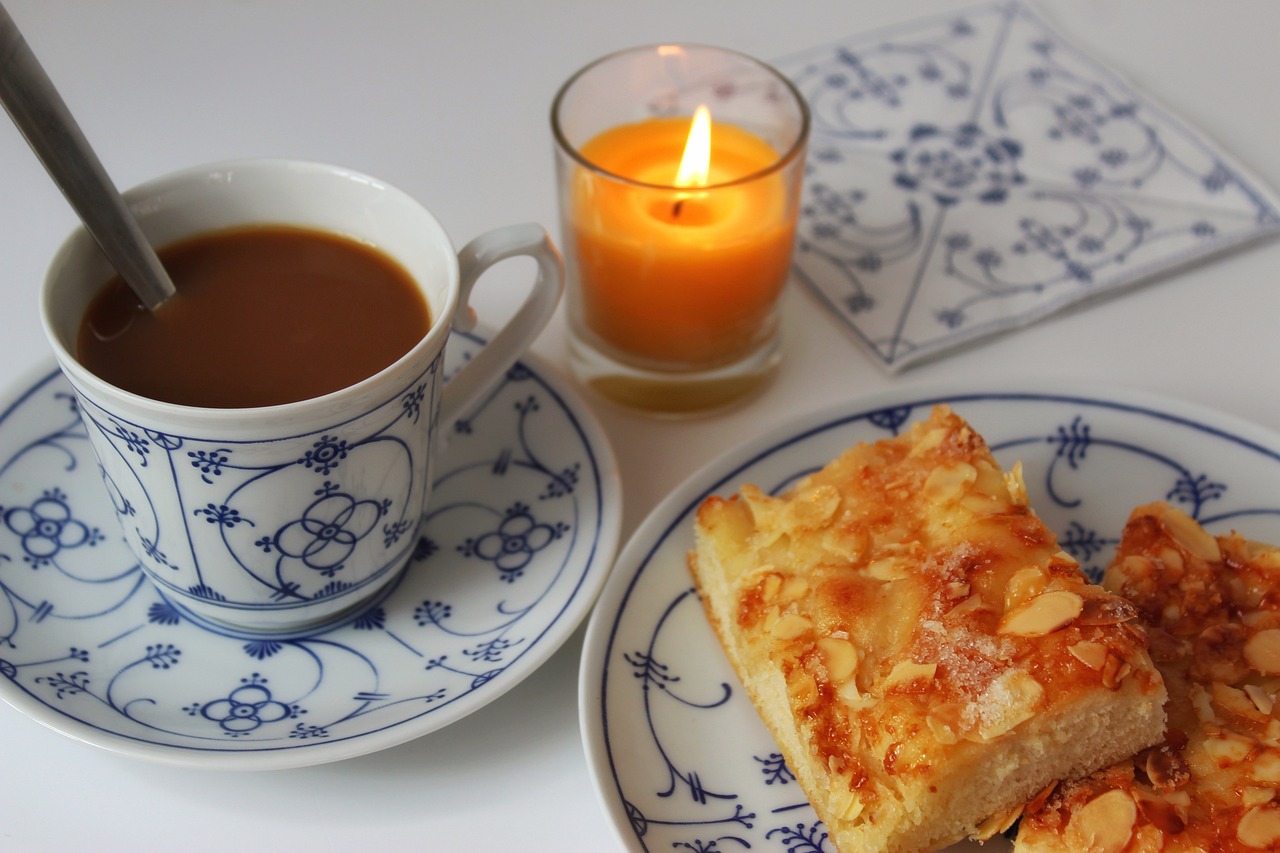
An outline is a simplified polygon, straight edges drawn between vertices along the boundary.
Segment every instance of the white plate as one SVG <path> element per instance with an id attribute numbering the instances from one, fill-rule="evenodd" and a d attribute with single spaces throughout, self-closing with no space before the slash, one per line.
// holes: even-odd
<path id="1" fill-rule="evenodd" d="M 620 531 L 620 493 L 612 450 L 592 415 L 565 384 L 533 360 L 518 363 L 500 386 L 449 432 L 418 550 L 404 578 L 379 602 L 339 627 L 290 639 L 262 638 L 191 622 L 145 581 L 125 544 L 67 385 L 50 362 L 0 401 L 0 699 L 63 734 L 107 749 L 177 765 L 239 769 L 273 769 L 330 762 L 394 746 L 452 723 L 502 695 L 542 664 L 585 618 L 609 571 Z M 445 358 L 451 371 L 480 348 L 481 339 L 455 334 Z"/>
<path id="2" fill-rule="evenodd" d="M 657 507 L 623 550 L 589 624 L 584 648 L 579 697 L 584 741 L 598 794 L 620 839 L 629 850 L 709 850 L 829 851 L 833 848 L 729 666 L 697 600 L 684 559 L 692 544 L 692 515 L 706 495 L 729 495 L 747 481 L 775 494 L 857 441 L 885 438 L 925 415 L 933 402 L 947 401 L 985 436 L 1005 467 L 1021 459 L 1033 506 L 1059 536 L 1061 543 L 1095 576 L 1107 562 L 1132 507 L 1153 500 L 1170 500 L 1218 533 L 1234 528 L 1253 538 L 1280 542 L 1280 435 L 1189 405 L 1133 393 L 1065 387 L 1055 392 L 919 389 L 882 395 L 815 415 L 727 454 L 698 473 Z M 1007 850 L 1000 840 L 982 847 L 968 842 L 953 850 Z"/>

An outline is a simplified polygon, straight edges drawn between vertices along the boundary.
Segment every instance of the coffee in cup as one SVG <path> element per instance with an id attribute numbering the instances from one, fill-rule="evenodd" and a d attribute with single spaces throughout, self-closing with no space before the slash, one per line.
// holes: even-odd
<path id="1" fill-rule="evenodd" d="M 152 399 L 191 406 L 243 408 L 282 404 L 328 394 L 372 376 L 406 354 L 430 330 L 430 308 L 416 283 L 397 261 L 376 249 L 336 233 L 277 225 L 263 225 L 226 229 L 194 236 L 157 250 L 178 291 L 155 311 L 148 311 L 119 276 L 109 281 L 89 305 L 77 336 L 77 358 L 88 370 L 118 387 Z"/>
<path id="2" fill-rule="evenodd" d="M 125 538 L 159 592 L 191 618 L 247 631 L 286 632 L 338 619 L 366 606 L 393 582 L 410 558 L 430 486 L 440 424 L 451 424 L 471 402 L 500 379 L 552 316 L 563 288 L 562 260 L 542 228 L 528 223 L 484 233 L 457 253 L 437 219 L 408 195 L 376 179 L 341 167 L 292 160 L 250 160 L 190 169 L 124 193 L 148 240 L 158 247 L 178 247 L 258 230 L 284 228 L 345 239 L 370 248 L 398 266 L 416 289 L 430 317 L 417 341 L 387 365 L 362 360 L 358 349 L 384 333 L 379 323 L 320 348 L 340 366 L 357 365 L 333 390 L 304 390 L 300 399 L 269 402 L 247 397 L 186 402 L 134 386 L 130 376 L 107 378 L 91 369 L 94 357 L 82 358 L 77 341 L 86 316 L 113 272 L 85 230 L 75 231 L 54 257 L 40 298 L 42 322 L 60 366 L 70 383 Z M 489 266 L 514 255 L 530 255 L 538 264 L 535 281 L 519 310 L 445 386 L 443 352 L 452 327 L 468 332 L 475 320 L 468 304 L 472 287 Z M 245 336 L 216 329 L 209 343 L 171 359 L 177 386 L 191 389 L 210 380 L 196 370 L 202 360 L 220 369 Z M 231 382 L 289 347 L 292 312 L 252 318 L 269 349 L 226 373 Z M 301 365 L 316 374 L 337 373 L 314 352 Z M 349 310 L 335 304 L 332 312 L 345 322 Z M 251 309 L 231 299 L 232 314 Z"/>

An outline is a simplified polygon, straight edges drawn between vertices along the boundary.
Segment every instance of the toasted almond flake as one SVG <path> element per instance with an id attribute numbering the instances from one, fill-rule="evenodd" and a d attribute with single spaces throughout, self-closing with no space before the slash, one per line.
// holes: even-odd
<path id="1" fill-rule="evenodd" d="M 1149 559 L 1140 555 L 1126 555 L 1121 564 L 1121 569 L 1123 574 L 1130 579 L 1140 579 L 1152 576 L 1154 569 Z"/>
<path id="2" fill-rule="evenodd" d="M 873 579 L 885 581 L 899 580 L 906 578 L 908 574 L 903 561 L 893 557 L 886 557 L 874 561 L 867 565 L 866 574 Z"/>
<path id="3" fill-rule="evenodd" d="M 901 689 L 904 685 L 925 686 L 933 681 L 938 666 L 934 663 L 922 664 L 910 661 L 900 661 L 887 676 L 882 686 L 882 690 L 886 693 L 896 688 Z"/>
<path id="4" fill-rule="evenodd" d="M 957 617 L 977 610 L 986 609 L 986 605 L 979 594 L 975 593 L 951 608 L 945 615 L 951 617 Z"/>
<path id="5" fill-rule="evenodd" d="M 1116 689 L 1123 680 L 1132 670 L 1131 665 L 1115 655 L 1108 653 L 1102 669 L 1102 684 L 1109 689 Z"/>
<path id="6" fill-rule="evenodd" d="M 912 443 L 908 456 L 919 457 L 941 446 L 948 434 L 948 430 L 944 427 L 936 427 L 923 434 Z"/>
<path id="7" fill-rule="evenodd" d="M 1250 544 L 1251 553 L 1249 559 L 1256 567 L 1274 572 L 1280 569 L 1280 548 L 1266 544 L 1254 542 Z"/>
<path id="8" fill-rule="evenodd" d="M 1189 690 L 1190 699 L 1197 717 L 1202 724 L 1218 723 L 1219 721 L 1213 707 L 1210 694 L 1200 684 L 1192 684 Z"/>
<path id="9" fill-rule="evenodd" d="M 836 513 L 841 499 L 839 491 L 833 485 L 823 484 L 804 491 L 786 503 L 781 523 L 786 530 L 805 529 L 819 529 L 827 524 Z"/>
<path id="10" fill-rule="evenodd" d="M 799 637 L 811 629 L 812 625 L 809 619 L 799 614 L 788 613 L 780 616 L 771 626 L 769 630 L 772 636 L 780 640 L 791 640 Z"/>
<path id="11" fill-rule="evenodd" d="M 1082 596 L 1068 590 L 1053 590 L 1038 595 L 1013 610 L 1006 613 L 997 629 L 998 633 L 1019 636 L 1043 636 L 1065 627 L 1080 615 L 1083 605 Z"/>
<path id="12" fill-rule="evenodd" d="M 1237 825 L 1237 838 L 1245 845 L 1256 848 L 1265 848 L 1280 842 L 1280 810 L 1272 806 L 1259 806 L 1246 811 Z"/>
<path id="13" fill-rule="evenodd" d="M 1280 784 L 1280 751 L 1274 748 L 1263 749 L 1250 763 L 1249 774 L 1253 781 L 1270 784 Z"/>
<path id="14" fill-rule="evenodd" d="M 1148 778 L 1154 787 L 1165 793 L 1173 792 L 1190 782 L 1191 773 L 1180 752 L 1172 749 L 1165 744 L 1147 751 L 1143 765 Z"/>
<path id="15" fill-rule="evenodd" d="M 1280 611 L 1263 609 L 1251 611 L 1241 614 L 1239 620 L 1242 625 L 1253 630 L 1260 630 L 1280 627 Z"/>
<path id="16" fill-rule="evenodd" d="M 1272 628 L 1260 631 L 1250 636 L 1244 645 L 1244 656 L 1247 662 L 1257 671 L 1265 675 L 1280 674 L 1280 629 Z"/>
<path id="17" fill-rule="evenodd" d="M 858 818 L 865 807 L 861 797 L 856 795 L 853 790 L 854 786 L 851 780 L 847 783 L 833 785 L 831 789 L 831 807 L 834 813 L 840 816 L 842 820 L 852 821 Z"/>
<path id="18" fill-rule="evenodd" d="M 808 707 L 818 700 L 818 689 L 816 681 L 811 674 L 801 669 L 796 669 L 788 677 L 787 685 L 788 699 L 797 707 Z"/>
<path id="19" fill-rule="evenodd" d="M 1240 764 L 1247 758 L 1254 745 L 1254 740 L 1230 731 L 1223 730 L 1217 733 L 1208 733 L 1203 742 L 1202 748 L 1209 757 L 1220 767 L 1225 768 Z"/>
<path id="20" fill-rule="evenodd" d="M 930 501 L 943 504 L 952 503 L 960 499 L 977 477 L 977 471 L 973 466 L 963 462 L 958 462 L 952 465 L 935 467 L 926 478 L 922 491 L 925 498 Z"/>
<path id="21" fill-rule="evenodd" d="M 994 496 L 978 491 L 970 491 L 961 498 L 958 505 L 969 512 L 978 515 L 985 515 L 1003 511 L 1007 507 L 1007 503 L 998 499 Z"/>
<path id="22" fill-rule="evenodd" d="M 837 684 L 842 684 L 850 678 L 857 667 L 858 659 L 857 652 L 853 644 L 844 638 L 830 636 L 819 639 L 816 645 L 831 680 Z"/>
<path id="23" fill-rule="evenodd" d="M 838 688 L 837 693 L 842 702 L 852 710 L 857 711 L 870 707 L 875 704 L 876 698 L 870 694 L 864 694 L 859 691 L 856 678 L 850 678 Z"/>
<path id="24" fill-rule="evenodd" d="M 1242 689 L 1260 712 L 1265 715 L 1270 715 L 1274 706 L 1274 696 L 1258 685 L 1248 684 Z"/>
<path id="25" fill-rule="evenodd" d="M 1232 715 L 1260 723 L 1266 723 L 1266 715 L 1260 712 L 1253 701 L 1245 691 L 1225 684 L 1215 683 L 1210 688 L 1211 698 L 1215 708 L 1230 717 Z"/>
<path id="26" fill-rule="evenodd" d="M 1005 588 L 1004 606 L 1006 611 L 1013 609 L 1044 591 L 1049 581 L 1049 574 L 1041 566 L 1028 566 L 1017 571 L 1009 579 Z"/>
<path id="27" fill-rule="evenodd" d="M 1079 625 L 1089 627 L 1119 624 L 1131 622 L 1137 618 L 1138 614 L 1137 608 L 1123 598 L 1115 597 L 1090 596 L 1084 600 L 1084 604 L 1079 619 Z"/>
<path id="28" fill-rule="evenodd" d="M 1276 791 L 1272 788 L 1256 787 L 1251 786 L 1241 790 L 1241 803 L 1246 808 L 1250 808 L 1266 804 L 1274 799 Z"/>
<path id="29" fill-rule="evenodd" d="M 792 576 L 786 578 L 783 582 L 778 594 L 782 601 L 787 602 L 794 601 L 802 597 L 808 592 L 809 588 L 808 582 L 804 578 L 796 576 Z"/>
<path id="30" fill-rule="evenodd" d="M 1110 790 L 1089 801 L 1072 816 L 1066 829 L 1065 838 L 1070 849 L 1095 853 L 1121 853 L 1132 836 L 1137 816 L 1137 807 L 1132 797 L 1124 790 Z"/>
<path id="31" fill-rule="evenodd" d="M 1167 569 L 1171 569 L 1175 571 L 1181 571 L 1184 567 L 1184 562 L 1181 553 L 1175 549 L 1166 547 L 1160 549 L 1158 556 L 1160 560 Z"/>
<path id="32" fill-rule="evenodd" d="M 1006 488 L 1013 504 L 1024 507 L 1029 502 L 1023 474 L 1023 467 L 1021 461 L 1017 461 L 1004 476 Z"/>
<path id="33" fill-rule="evenodd" d="M 1059 550 L 1053 555 L 1053 559 L 1058 563 L 1073 568 L 1079 566 L 1079 561 L 1065 550 Z"/>
<path id="34" fill-rule="evenodd" d="M 1162 505 L 1160 519 L 1166 531 L 1189 553 L 1205 561 L 1216 562 L 1222 559 L 1221 549 L 1216 539 L 1206 531 L 1193 519 L 1182 511 L 1167 505 Z"/>
<path id="35" fill-rule="evenodd" d="M 965 703 L 953 702 L 930 707 L 926 721 L 938 743 L 951 744 L 959 742 L 962 732 L 964 717 L 967 706 Z"/>
<path id="36" fill-rule="evenodd" d="M 1020 803 L 1012 807 L 993 815 L 978 825 L 971 838 L 983 843 L 996 835 L 1006 832 L 1022 814 L 1024 806 Z"/>
<path id="37" fill-rule="evenodd" d="M 948 583 L 944 589 L 944 597 L 948 600 L 954 600 L 967 597 L 970 593 L 971 588 L 969 583 L 961 581 L 953 581 Z"/>
<path id="38" fill-rule="evenodd" d="M 1075 658 L 1093 670 L 1102 670 L 1108 655 L 1108 649 L 1104 644 L 1092 641 L 1080 641 L 1067 648 L 1068 652 L 1072 654 Z"/>

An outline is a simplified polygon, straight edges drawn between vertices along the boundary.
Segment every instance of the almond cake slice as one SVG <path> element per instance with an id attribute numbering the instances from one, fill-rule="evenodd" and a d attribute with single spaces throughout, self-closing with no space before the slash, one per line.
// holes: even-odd
<path id="1" fill-rule="evenodd" d="M 1280 849 L 1280 705 L 1276 700 L 1280 685 L 1280 548 L 1248 541 L 1236 533 L 1215 538 L 1180 510 L 1161 502 L 1135 508 L 1127 523 L 1115 557 L 1104 576 L 1104 585 L 1133 601 L 1150 636 L 1152 656 L 1168 687 L 1168 725 L 1162 743 L 1081 781 L 1054 786 L 1029 804 L 1019 826 L 1015 850 L 1021 853 L 1188 851 L 1251 851 Z"/>
<path id="2" fill-rule="evenodd" d="M 981 436 L 949 409 L 941 405 L 899 437 L 857 445 L 777 498 L 748 485 L 732 498 L 709 497 L 698 509 L 690 568 L 711 624 L 740 680 L 837 848 L 843 851 L 926 851 L 1005 830 L 1026 801 L 1055 779 L 1085 775 L 1161 740 L 1165 689 L 1153 666 L 1132 605 L 1092 584 L 1028 505 L 1019 467 L 1004 475 Z"/>

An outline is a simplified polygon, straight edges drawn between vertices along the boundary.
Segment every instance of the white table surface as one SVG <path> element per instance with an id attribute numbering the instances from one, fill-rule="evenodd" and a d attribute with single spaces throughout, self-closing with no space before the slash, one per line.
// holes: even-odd
<path id="1" fill-rule="evenodd" d="M 674 41 L 712 42 L 769 59 L 871 28 L 962 5 L 942 0 L 834 0 L 802 3 L 557 0 L 498 3 L 414 0 L 4 0 L 120 187 L 189 165 L 242 156 L 290 156 L 347 164 L 397 184 L 432 207 L 458 244 L 497 225 L 534 219 L 556 233 L 548 106 L 561 80 L 600 54 L 635 44 Z M 621 848 L 598 803 L 580 742 L 576 704 L 580 630 L 547 664 L 515 689 L 461 722 L 401 747 L 333 765 L 265 773 L 197 771 L 153 765 L 77 743 L 0 704 L 0 850 L 399 850 L 608 850 Z M 785 302 L 785 359 L 779 379 L 747 407 L 684 423 L 653 420 L 588 397 L 615 446 L 623 481 L 624 540 L 660 498 L 711 455 L 800 414 L 877 389 L 923 382 L 1083 380 L 1161 392 L 1280 429 L 1280 244 L 1254 247 L 890 378 L 857 350 L 849 333 L 797 285 Z M 1056 0 L 1035 5 L 1059 29 L 1214 137 L 1271 185 L 1280 187 L 1280 105 L 1274 71 L 1280 5 L 1263 0 Z M 76 221 L 12 124 L 0 119 L 0 381 L 11 382 L 48 356 L 37 318 L 36 290 L 49 257 Z M 567 369 L 559 315 L 534 347 L 554 365 Z M 492 286 L 476 298 L 483 316 L 500 319 L 509 302 Z"/>

